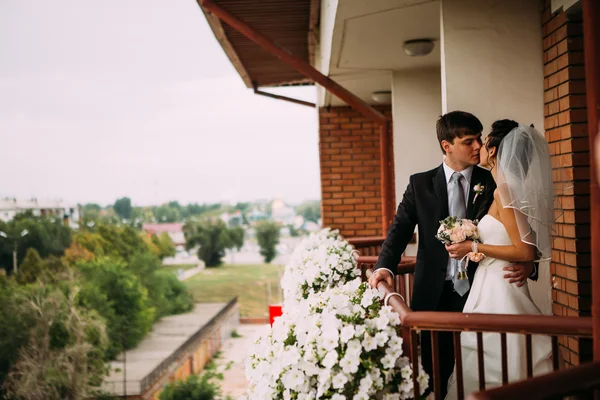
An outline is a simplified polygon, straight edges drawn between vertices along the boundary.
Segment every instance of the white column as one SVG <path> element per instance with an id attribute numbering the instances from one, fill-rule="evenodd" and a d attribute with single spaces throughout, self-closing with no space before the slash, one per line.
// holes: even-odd
<path id="1" fill-rule="evenodd" d="M 436 122 L 441 113 L 441 92 L 440 71 L 439 67 L 426 70 L 396 71 L 393 75 L 392 82 L 392 98 L 395 181 L 395 193 L 397 202 L 400 202 L 408 184 L 410 175 L 429 170 L 441 164 L 443 156 L 436 135 Z M 416 246 L 409 246 L 406 251 L 406 255 L 416 255 Z"/>
<path id="2" fill-rule="evenodd" d="M 482 120 L 485 135 L 494 120 L 505 118 L 513 119 L 525 124 L 534 123 L 537 128 L 543 128 L 543 64 L 541 10 L 541 0 L 441 0 L 441 35 L 442 99 L 444 112 L 462 110 L 471 112 Z"/>
<path id="3" fill-rule="evenodd" d="M 443 156 L 436 135 L 436 122 L 441 114 L 441 106 L 440 95 L 441 91 L 440 78 L 440 70 L 436 68 L 427 70 L 398 71 L 394 72 L 392 88 L 394 154 L 395 180 L 395 192 L 396 198 L 399 203 L 408 184 L 410 175 L 431 169 L 441 164 Z"/>
<path id="4" fill-rule="evenodd" d="M 442 97 L 443 111 L 463 110 L 475 114 L 484 124 L 484 136 L 488 133 L 492 122 L 498 119 L 509 118 L 524 124 L 532 123 L 543 132 L 543 96 L 544 90 L 541 11 L 542 0 L 441 0 L 441 43 Z M 543 264 L 540 269 L 540 276 L 537 283 L 530 282 L 531 295 L 542 312 L 551 314 L 551 291 L 549 265 Z"/>

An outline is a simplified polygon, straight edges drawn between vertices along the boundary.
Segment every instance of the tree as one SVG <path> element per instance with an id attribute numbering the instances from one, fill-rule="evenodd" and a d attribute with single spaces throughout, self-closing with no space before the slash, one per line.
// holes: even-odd
<path id="1" fill-rule="evenodd" d="M 204 214 L 209 215 L 218 215 L 222 209 L 222 205 L 218 203 L 212 204 L 207 204 L 189 203 L 182 211 L 182 213 L 186 218 L 194 216 L 200 216 Z"/>
<path id="2" fill-rule="evenodd" d="M 8 271 L 12 271 L 13 265 L 13 250 L 16 242 L 17 254 L 17 261 L 19 265 L 23 262 L 27 249 L 32 248 L 36 250 L 43 259 L 51 255 L 62 256 L 65 249 L 70 247 L 72 231 L 68 226 L 65 226 L 62 220 L 49 217 L 35 217 L 29 212 L 16 215 L 10 222 L 0 221 L 0 231 L 4 232 L 8 237 L 0 237 L 0 267 L 4 268 Z M 22 236 L 23 231 L 27 231 L 26 235 Z"/>
<path id="3" fill-rule="evenodd" d="M 220 388 L 218 384 L 212 380 L 216 377 L 214 373 L 208 372 L 210 373 L 205 373 L 200 377 L 196 375 L 192 375 L 184 381 L 177 381 L 167 384 L 159 395 L 159 400 L 212 400 L 220 398 Z"/>
<path id="4" fill-rule="evenodd" d="M 171 238 L 167 232 L 163 232 L 159 235 L 153 234 L 151 238 L 152 243 L 156 246 L 157 254 L 160 259 L 164 259 L 166 257 L 172 257 L 176 255 L 176 250 L 173 242 Z"/>
<path id="5" fill-rule="evenodd" d="M 235 248 L 239 251 L 243 247 L 244 243 L 245 232 L 243 228 L 239 226 L 230 229 L 230 234 L 233 246 Z"/>
<path id="6" fill-rule="evenodd" d="M 251 203 L 247 202 L 238 202 L 234 207 L 235 210 L 238 210 L 242 212 L 243 213 L 247 211 L 251 207 Z"/>
<path id="7" fill-rule="evenodd" d="M 83 247 L 78 243 L 74 240 L 71 244 L 71 246 L 65 250 L 65 254 L 64 257 L 65 261 L 69 264 L 74 264 L 81 261 L 90 261 L 96 258 L 95 254 L 89 250 Z"/>
<path id="8" fill-rule="evenodd" d="M 266 263 L 270 263 L 277 255 L 276 247 L 279 242 L 280 236 L 280 228 L 278 224 L 270 221 L 261 221 L 256 226 L 256 236 L 260 249 L 260 253 L 263 257 Z"/>
<path id="9" fill-rule="evenodd" d="M 132 211 L 132 206 L 131 199 L 127 197 L 122 198 L 118 199 L 114 202 L 113 208 L 117 214 L 121 219 L 121 220 L 126 219 L 131 219 Z"/>
<path id="10" fill-rule="evenodd" d="M 33 324 L 33 316 L 28 313 L 23 313 L 20 307 L 22 294 L 27 288 L 22 286 L 18 286 L 12 279 L 0 276 L 0 319 L 0 356 L 0 398 L 4 399 L 4 386 L 3 384 L 6 380 L 9 372 L 19 356 L 20 349 L 28 343 L 30 329 Z"/>
<path id="11" fill-rule="evenodd" d="M 184 285 L 172 272 L 162 269 L 160 260 L 150 253 L 139 253 L 134 256 L 130 262 L 127 268 L 137 276 L 138 276 L 142 284 L 151 295 L 149 298 L 155 310 L 155 321 L 165 316 L 190 311 L 193 307 L 193 298 Z"/>
<path id="12" fill-rule="evenodd" d="M 127 225 L 121 227 L 111 224 L 99 224 L 95 227 L 100 239 L 99 241 L 94 240 L 94 246 L 101 245 L 101 254 L 115 258 L 120 258 L 127 263 L 133 254 L 140 252 L 152 251 L 145 240 L 144 242 L 143 234 L 132 227 Z M 89 250 L 96 253 L 98 249 L 86 247 Z"/>
<path id="13" fill-rule="evenodd" d="M 175 208 L 168 205 L 162 205 L 155 208 L 154 213 L 155 218 L 157 222 L 166 223 L 171 223 L 181 221 L 181 213 L 179 208 Z"/>
<path id="14" fill-rule="evenodd" d="M 171 208 L 172 208 L 180 210 L 182 209 L 182 207 L 178 201 L 170 201 L 166 204 Z"/>
<path id="15" fill-rule="evenodd" d="M 155 319 L 155 310 L 148 295 L 148 292 L 138 277 L 121 262 L 106 258 L 102 258 L 93 261 L 77 263 L 76 267 L 83 277 L 79 304 L 90 310 L 96 310 L 106 321 L 109 340 L 109 346 L 106 352 L 106 359 L 113 359 L 122 349 L 121 342 L 126 349 L 135 347 L 150 330 Z"/>
<path id="16" fill-rule="evenodd" d="M 19 272 L 16 277 L 18 282 L 22 284 L 35 282 L 38 277 L 45 273 L 44 267 L 44 263 L 39 254 L 34 248 L 28 248 L 24 259 L 19 268 Z"/>
<path id="17" fill-rule="evenodd" d="M 222 220 L 206 220 L 197 222 L 191 221 L 185 224 L 183 229 L 186 240 L 186 249 L 189 250 L 199 245 L 198 253 L 198 257 L 205 262 L 206 267 L 214 267 L 222 264 L 222 259 L 225 254 L 225 250 L 234 247 L 234 242 L 231 235 L 231 231 Z"/>
<path id="18" fill-rule="evenodd" d="M 290 236 L 293 237 L 297 237 L 301 236 L 302 232 L 301 229 L 297 229 L 293 224 L 288 224 L 287 226 L 290 232 Z"/>
<path id="19" fill-rule="evenodd" d="M 232 242 L 232 248 L 234 248 L 238 251 L 240 251 L 244 244 L 245 231 L 244 230 L 241 226 L 236 226 L 232 228 L 230 228 L 230 235 Z M 230 262 L 234 263 L 233 259 L 234 255 L 232 252 L 232 261 Z"/>
<path id="20" fill-rule="evenodd" d="M 105 325 L 95 312 L 83 309 L 77 303 L 77 285 L 73 285 L 72 278 L 65 277 L 70 283 L 61 288 L 39 284 L 28 287 L 17 299 L 19 313 L 27 316 L 29 323 L 27 343 L 22 343 L 18 356 L 11 368 L 10 373 L 4 385 L 9 398 L 32 399 L 81 399 L 91 397 L 100 386 L 105 372 L 102 356 L 106 345 Z"/>
<path id="21" fill-rule="evenodd" d="M 93 203 L 87 203 L 82 206 L 82 217 L 86 219 L 87 220 L 94 220 L 98 219 L 101 209 L 102 209 L 100 205 Z"/>
<path id="22" fill-rule="evenodd" d="M 310 200 L 302 203 L 296 207 L 296 213 L 302 216 L 305 220 L 310 221 L 317 223 L 321 216 L 321 204 L 320 200 Z"/>

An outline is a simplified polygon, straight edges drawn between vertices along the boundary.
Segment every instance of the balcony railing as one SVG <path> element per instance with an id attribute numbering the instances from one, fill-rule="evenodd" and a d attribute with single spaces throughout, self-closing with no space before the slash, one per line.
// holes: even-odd
<path id="1" fill-rule="evenodd" d="M 412 296 L 412 291 L 416 261 L 416 257 L 403 257 L 402 262 L 398 265 L 395 277 L 394 286 L 394 292 L 399 293 L 405 300 L 407 306 L 410 307 L 410 300 Z M 376 256 L 360 256 L 357 261 L 358 266 L 361 270 L 361 275 L 364 281 L 366 278 L 366 273 L 369 269 L 373 269 L 378 257 Z"/>
<path id="2" fill-rule="evenodd" d="M 440 400 L 442 391 L 440 372 L 440 364 L 435 355 L 439 346 L 439 334 L 444 331 L 453 333 L 456 362 L 457 398 L 461 400 L 465 397 L 462 372 L 461 339 L 460 332 L 476 332 L 477 340 L 479 390 L 485 390 L 485 363 L 483 333 L 496 333 L 500 336 L 503 386 L 508 384 L 508 361 L 507 334 L 519 334 L 524 336 L 526 344 L 527 374 L 530 379 L 533 374 L 532 335 L 545 335 L 551 337 L 554 371 L 559 370 L 559 357 L 558 336 L 592 337 L 592 318 L 580 317 L 565 317 L 534 315 L 473 314 L 450 312 L 413 312 L 409 307 L 412 284 L 412 275 L 414 271 L 414 259 L 398 265 L 395 288 L 391 288 L 384 282 L 379 283 L 378 288 L 386 294 L 400 293 L 406 301 L 397 296 L 389 297 L 389 305 L 399 314 L 403 332 L 405 354 L 409 355 L 415 371 L 418 370 L 419 354 L 419 332 L 429 332 L 432 343 L 433 388 L 435 398 Z M 373 271 L 369 268 L 376 261 L 376 257 L 361 257 L 357 258 L 359 264 L 365 271 L 365 278 L 369 277 Z M 419 385 L 415 375 L 414 383 L 415 392 L 419 392 Z"/>
<path id="3" fill-rule="evenodd" d="M 503 386 L 485 391 L 475 393 L 469 396 L 467 400 L 510 400 L 520 398 L 531 400 L 541 400 L 560 399 L 567 397 L 570 399 L 600 399 L 600 362 L 593 362 L 567 369 Z"/>
<path id="4" fill-rule="evenodd" d="M 361 256 L 378 256 L 381 250 L 381 247 L 386 238 L 385 236 L 374 236 L 372 237 L 356 237 L 347 239 L 350 244 L 354 246 L 355 249 L 359 251 Z M 409 243 L 414 245 L 416 242 L 416 235 L 413 235 L 413 237 Z"/>
<path id="5" fill-rule="evenodd" d="M 359 251 L 362 256 L 378 256 L 381 250 L 381 246 L 385 240 L 385 236 L 375 236 L 371 237 L 361 237 L 349 238 L 348 241 L 355 249 Z"/>

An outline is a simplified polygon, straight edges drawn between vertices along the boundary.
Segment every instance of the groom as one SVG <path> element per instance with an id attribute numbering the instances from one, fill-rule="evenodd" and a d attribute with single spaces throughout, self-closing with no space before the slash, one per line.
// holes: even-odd
<path id="1" fill-rule="evenodd" d="M 479 153 L 482 146 L 481 134 L 483 127 L 478 118 L 468 112 L 454 111 L 439 117 L 436 126 L 438 141 L 445 157 L 443 164 L 433 170 L 412 175 L 380 253 L 374 272 L 369 281 L 371 287 L 376 287 L 379 281 L 385 281 L 392 287 L 393 274 L 407 245 L 411 239 L 416 225 L 418 226 L 418 249 L 411 306 L 413 311 L 445 311 L 462 312 L 477 265 L 469 263 L 468 280 L 456 280 L 457 262 L 450 258 L 444 246 L 435 236 L 442 220 L 449 216 L 456 216 L 473 220 L 482 218 L 487 212 L 493 200 L 493 195 L 496 185 L 490 172 L 477 166 L 480 162 Z M 452 333 L 439 333 L 439 358 L 443 398 L 446 393 L 447 381 L 454 367 L 454 350 Z M 430 332 L 422 330 L 421 347 L 423 367 L 430 377 L 430 388 L 433 384 L 431 342 Z M 533 264 L 508 266 L 506 278 L 521 285 L 533 274 Z"/>

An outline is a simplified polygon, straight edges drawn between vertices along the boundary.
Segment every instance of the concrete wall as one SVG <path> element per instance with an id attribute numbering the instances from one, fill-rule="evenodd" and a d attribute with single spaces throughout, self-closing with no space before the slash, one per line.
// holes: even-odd
<path id="1" fill-rule="evenodd" d="M 392 98 L 392 111 L 394 123 L 393 131 L 394 139 L 395 187 L 396 200 L 400 201 L 408 183 L 410 175 L 431 169 L 437 166 L 442 162 L 443 156 L 438 144 L 435 127 L 436 121 L 441 114 L 441 84 L 439 68 L 417 71 L 398 71 L 393 73 Z"/>
<path id="2" fill-rule="evenodd" d="M 319 26 L 320 32 L 319 43 L 315 55 L 315 68 L 325 75 L 329 75 L 333 36 L 335 25 L 336 15 L 338 7 L 338 0 L 321 0 L 320 24 Z M 325 89 L 319 85 L 317 85 L 317 104 L 320 106 L 324 105 L 327 93 Z"/>
<path id="3" fill-rule="evenodd" d="M 494 120 L 508 118 L 539 127 L 543 127 L 543 79 L 541 1 L 531 0 L 442 0 L 441 7 L 442 102 L 444 111 L 463 110 L 472 112 L 482 120 L 485 132 Z"/>
<path id="4" fill-rule="evenodd" d="M 393 73 L 392 92 L 392 111 L 394 123 L 393 130 L 395 177 L 395 193 L 397 202 L 401 201 L 409 181 L 410 175 L 431 169 L 440 164 L 443 156 L 438 144 L 435 127 L 436 121 L 441 113 L 441 81 L 439 67 L 424 70 L 398 71 Z M 409 256 L 416 256 L 416 244 L 407 246 L 405 254 Z"/>

